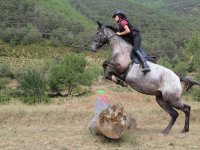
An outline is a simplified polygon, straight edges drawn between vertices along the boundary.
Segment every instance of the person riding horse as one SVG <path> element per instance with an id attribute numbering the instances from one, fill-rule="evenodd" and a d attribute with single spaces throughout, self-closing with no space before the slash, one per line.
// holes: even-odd
<path id="1" fill-rule="evenodd" d="M 149 65 L 147 64 L 145 59 L 141 51 L 140 52 L 141 38 L 140 31 L 133 27 L 127 18 L 123 10 L 119 9 L 115 11 L 112 17 L 115 19 L 116 23 L 118 23 L 119 27 L 119 32 L 117 32 L 115 33 L 119 36 L 122 36 L 127 35 L 131 40 L 133 46 L 134 46 L 132 50 L 130 58 L 133 60 L 134 53 L 137 56 L 142 66 L 142 72 L 144 72 L 145 73 L 150 71 Z"/>

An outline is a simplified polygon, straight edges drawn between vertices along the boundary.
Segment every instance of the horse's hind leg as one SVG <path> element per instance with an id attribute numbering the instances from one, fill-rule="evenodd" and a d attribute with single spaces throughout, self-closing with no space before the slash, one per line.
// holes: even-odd
<path id="1" fill-rule="evenodd" d="M 156 96 L 156 100 L 159 105 L 171 116 L 171 120 L 165 129 L 160 132 L 163 134 L 168 134 L 170 131 L 176 120 L 178 116 L 179 115 L 177 111 L 170 106 L 170 104 L 169 104 L 165 101 L 164 100 L 162 95 L 158 95 L 160 96 Z"/>
<path id="2" fill-rule="evenodd" d="M 181 131 L 181 133 L 184 133 L 189 131 L 189 125 L 190 117 L 190 113 L 191 107 L 189 105 L 182 103 L 180 99 L 176 101 L 175 101 L 172 103 L 173 107 L 184 112 L 185 114 L 185 122 L 184 127 Z"/>

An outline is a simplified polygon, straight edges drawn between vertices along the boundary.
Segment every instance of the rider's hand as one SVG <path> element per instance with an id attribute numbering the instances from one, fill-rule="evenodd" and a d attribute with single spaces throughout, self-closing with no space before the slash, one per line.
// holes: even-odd
<path id="1" fill-rule="evenodd" d="M 121 33 L 120 32 L 116 32 L 116 35 L 121 35 Z"/>

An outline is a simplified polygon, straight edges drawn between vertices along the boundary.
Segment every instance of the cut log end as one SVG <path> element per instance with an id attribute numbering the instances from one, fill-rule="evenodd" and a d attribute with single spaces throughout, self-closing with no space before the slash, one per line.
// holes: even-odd
<path id="1" fill-rule="evenodd" d="M 128 127 L 127 116 L 122 105 L 120 104 L 116 104 L 103 111 L 99 116 L 99 117 L 97 121 L 97 126 L 101 133 L 108 137 L 113 139 L 117 139 L 121 137 L 124 133 L 125 131 Z"/>
<path id="2" fill-rule="evenodd" d="M 125 113 L 124 107 L 120 104 L 116 104 L 112 106 L 111 106 L 106 109 L 102 110 L 100 114 L 99 115 L 95 115 L 89 123 L 89 128 L 92 133 L 97 134 L 102 134 L 109 138 L 114 139 L 119 139 L 124 134 L 127 129 L 132 129 L 136 128 L 136 122 L 133 116 L 127 116 L 126 111 Z"/>

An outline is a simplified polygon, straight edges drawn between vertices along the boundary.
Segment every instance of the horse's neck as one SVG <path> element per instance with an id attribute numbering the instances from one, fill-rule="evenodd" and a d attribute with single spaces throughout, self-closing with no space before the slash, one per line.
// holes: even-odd
<path id="1" fill-rule="evenodd" d="M 109 37 L 112 37 L 109 40 L 109 44 L 112 50 L 112 54 L 115 55 L 125 55 L 129 56 L 130 54 L 131 48 L 132 50 L 132 45 L 127 42 L 124 40 L 119 36 L 112 36 L 116 34 L 114 31 L 108 30 L 107 33 Z"/>

